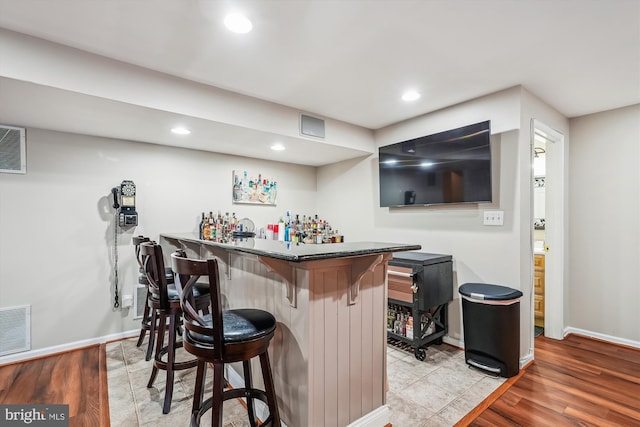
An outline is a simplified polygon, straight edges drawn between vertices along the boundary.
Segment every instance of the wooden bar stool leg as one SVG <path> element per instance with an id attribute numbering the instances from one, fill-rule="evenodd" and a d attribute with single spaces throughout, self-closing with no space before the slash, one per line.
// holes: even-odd
<path id="1" fill-rule="evenodd" d="M 243 371 L 244 375 L 245 389 L 248 390 L 252 389 L 252 382 L 250 361 L 246 359 L 243 363 Z M 256 427 L 253 397 L 252 399 L 247 392 L 246 398 L 247 404 L 247 409 L 249 418 L 250 426 L 252 427 Z"/>
<path id="2" fill-rule="evenodd" d="M 272 376 L 268 353 L 267 351 L 259 355 L 262 371 L 263 379 L 267 396 L 267 402 L 269 409 L 272 423 L 271 425 L 280 427 L 281 423 L 276 398 L 275 389 Z"/>
<path id="3" fill-rule="evenodd" d="M 169 316 L 169 329 L 167 358 L 166 373 L 165 395 L 163 409 L 163 413 L 168 414 L 171 406 L 174 380 L 174 369 L 173 371 L 175 356 L 176 326 L 176 314 L 172 312 Z"/>
<path id="4" fill-rule="evenodd" d="M 151 360 L 153 353 L 154 346 L 157 333 L 157 312 L 154 308 L 150 308 L 151 312 L 150 326 L 149 335 L 149 340 L 146 353 L 145 360 L 147 361 Z"/>
<path id="5" fill-rule="evenodd" d="M 151 376 L 147 385 L 148 388 L 152 387 L 158 373 L 158 368 L 156 364 L 155 360 L 160 360 L 161 354 L 161 350 L 163 346 L 164 341 L 164 337 L 166 326 L 166 314 L 160 311 L 159 316 L 159 322 L 157 332 L 157 342 L 156 347 L 155 358 Z"/>
<path id="6" fill-rule="evenodd" d="M 196 376 L 196 381 L 193 398 L 192 410 L 192 414 L 196 414 L 200 409 L 202 405 L 204 396 L 204 392 L 206 377 L 207 363 L 200 359 L 198 361 Z"/>
<path id="7" fill-rule="evenodd" d="M 141 329 L 139 337 L 136 346 L 139 347 L 141 346 L 144 340 L 146 333 L 150 328 L 150 320 L 149 305 L 145 303 L 145 306 L 141 322 Z M 147 286 L 147 295 L 146 297 L 148 302 L 149 295 L 149 291 Z"/>
<path id="8" fill-rule="evenodd" d="M 140 347 L 142 344 L 146 335 L 147 330 L 150 328 L 149 310 L 148 305 L 145 305 L 145 306 L 141 322 L 141 329 L 140 334 L 138 340 L 136 344 L 137 347 Z"/>
<path id="9" fill-rule="evenodd" d="M 212 427 L 222 427 L 223 423 L 223 395 L 224 391 L 223 387 L 224 381 L 223 371 L 224 365 L 222 362 L 214 362 L 214 380 L 212 402 Z"/>

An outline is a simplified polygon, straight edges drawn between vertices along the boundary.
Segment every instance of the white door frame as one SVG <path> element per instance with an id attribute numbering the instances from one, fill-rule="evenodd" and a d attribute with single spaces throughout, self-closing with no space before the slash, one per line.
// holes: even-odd
<path id="1" fill-rule="evenodd" d="M 563 134 L 536 119 L 533 119 L 531 133 L 531 164 L 533 164 L 533 152 L 535 133 L 539 132 L 547 140 L 545 158 L 546 171 L 545 184 L 545 316 L 544 322 L 545 336 L 556 339 L 564 339 L 564 318 L 566 275 L 565 251 L 567 227 L 567 174 L 565 138 Z M 531 240 L 532 266 L 533 264 L 533 230 Z M 532 308 L 532 329 L 534 323 Z M 531 207 L 533 219 L 533 202 Z M 533 181 L 533 169 L 531 175 Z"/>

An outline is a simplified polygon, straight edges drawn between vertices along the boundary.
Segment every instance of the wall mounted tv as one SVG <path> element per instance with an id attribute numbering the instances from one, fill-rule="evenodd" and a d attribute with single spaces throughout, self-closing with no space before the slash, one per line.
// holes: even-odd
<path id="1" fill-rule="evenodd" d="M 421 206 L 464 203 L 483 203 L 492 201 L 490 132 L 490 120 L 438 133 L 385 146 L 379 148 L 380 207 L 408 206 Z"/>

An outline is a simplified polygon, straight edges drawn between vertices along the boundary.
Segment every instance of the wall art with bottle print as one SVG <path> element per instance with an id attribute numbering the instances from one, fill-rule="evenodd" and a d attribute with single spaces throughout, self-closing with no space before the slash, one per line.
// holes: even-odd
<path id="1" fill-rule="evenodd" d="M 233 171 L 232 187 L 233 189 L 232 197 L 233 203 L 244 204 L 276 205 L 277 191 L 277 184 L 276 180 L 259 173 L 250 173 L 246 171 Z"/>

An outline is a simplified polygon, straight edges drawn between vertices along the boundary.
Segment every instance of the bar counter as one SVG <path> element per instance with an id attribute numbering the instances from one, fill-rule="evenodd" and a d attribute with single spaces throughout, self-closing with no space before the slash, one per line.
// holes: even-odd
<path id="1" fill-rule="evenodd" d="M 320 244 L 302 244 L 250 238 L 239 239 L 226 243 L 202 240 L 190 233 L 167 233 L 159 236 L 166 257 L 177 249 L 184 249 L 190 257 L 207 258 L 216 257 L 220 265 L 221 290 L 225 309 L 244 308 L 260 308 L 270 312 L 277 318 L 278 326 L 269 350 L 279 408 L 284 425 L 289 427 L 324 426 L 383 426 L 389 423 L 389 411 L 386 405 L 386 355 L 387 263 L 394 252 L 420 250 L 420 245 L 374 242 L 363 242 Z M 241 365 L 227 370 L 227 377 L 233 386 L 242 384 Z M 260 372 L 256 365 L 253 372 Z"/>

